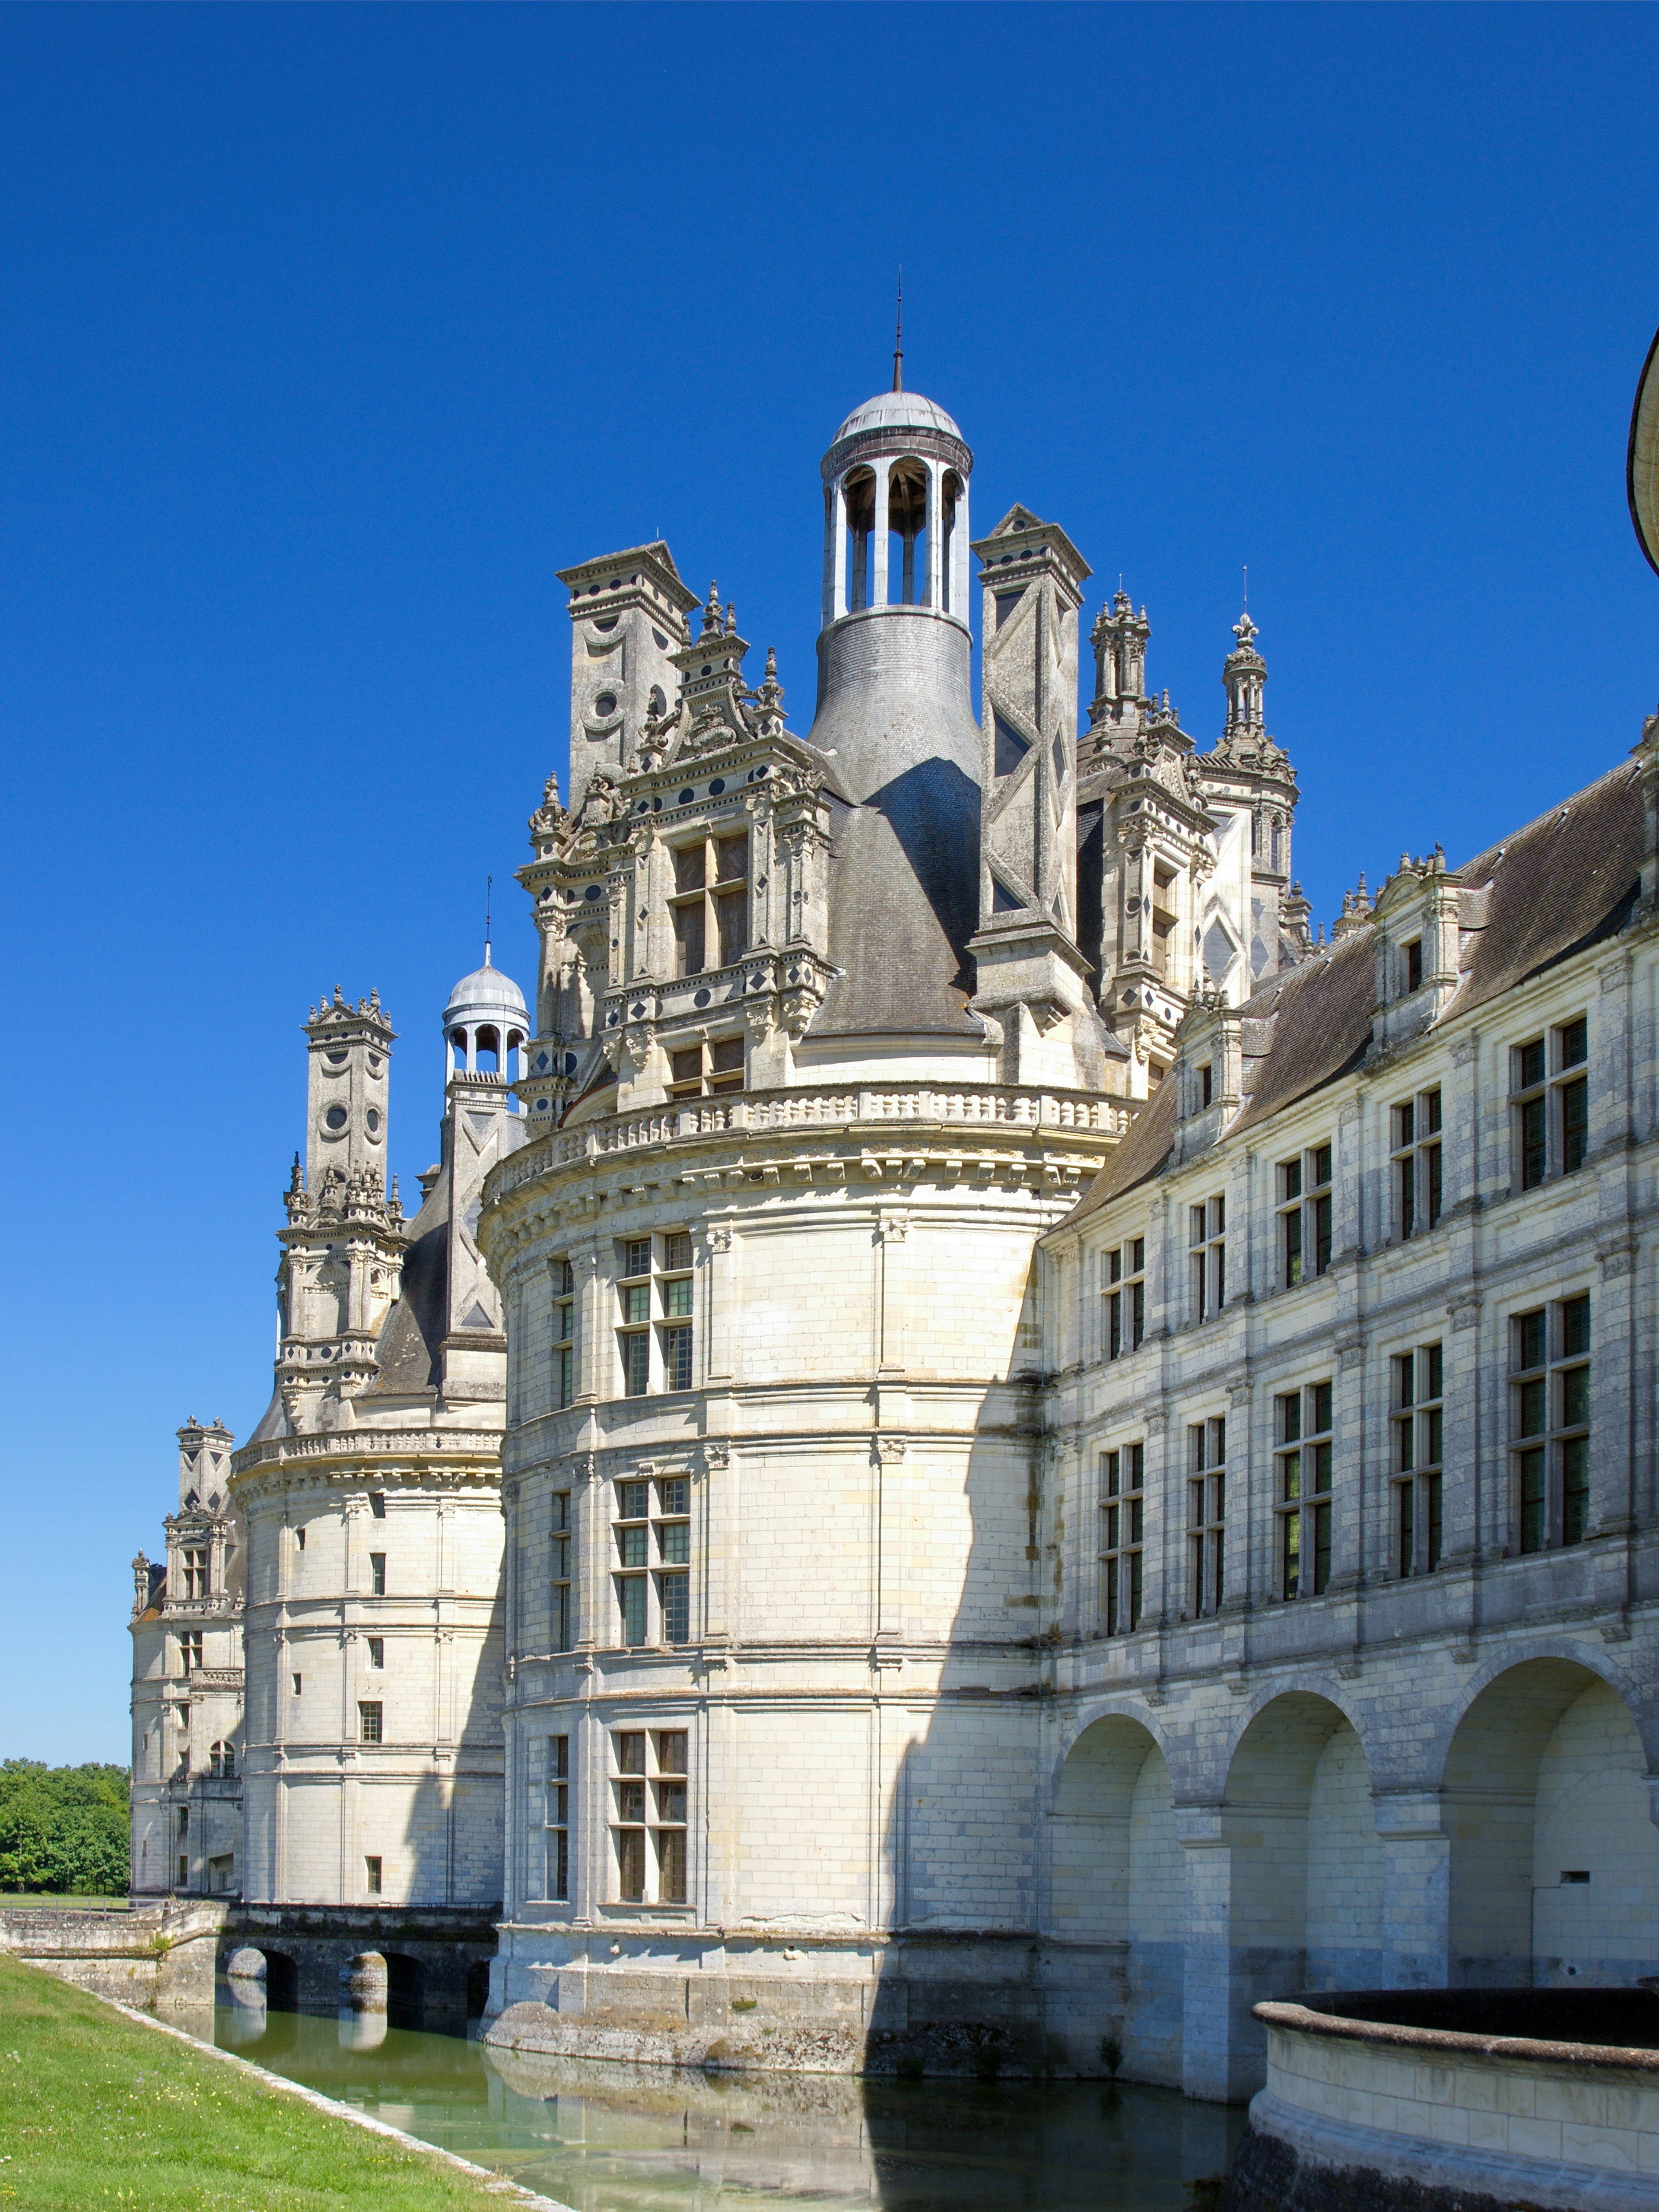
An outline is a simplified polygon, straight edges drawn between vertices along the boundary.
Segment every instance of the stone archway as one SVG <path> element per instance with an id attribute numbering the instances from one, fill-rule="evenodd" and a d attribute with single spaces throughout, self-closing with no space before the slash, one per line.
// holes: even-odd
<path id="1" fill-rule="evenodd" d="M 1650 1818 L 1646 1757 L 1624 1698 L 1594 1670 L 1571 1659 L 1543 1658 L 1522 1662 L 1499 1675 L 1475 1697 L 1452 1736 L 1443 1784 L 1443 1819 L 1450 1843 L 1449 1948 L 1451 1981 L 1460 1986 L 1620 1984 L 1659 1971 L 1659 1835 Z"/>
<path id="2" fill-rule="evenodd" d="M 1142 1723 L 1121 1714 L 1095 1721 L 1074 1742 L 1061 1769 L 1049 1823 L 1049 1926 L 1057 1942 L 1080 1949 L 1076 1966 L 1088 1996 L 1075 1992 L 1070 2009 L 1087 2015 L 1085 2039 L 1098 2047 L 1082 2055 L 1139 2081 L 1179 2081 L 1185 1879 L 1169 1768 L 1156 1739 Z"/>

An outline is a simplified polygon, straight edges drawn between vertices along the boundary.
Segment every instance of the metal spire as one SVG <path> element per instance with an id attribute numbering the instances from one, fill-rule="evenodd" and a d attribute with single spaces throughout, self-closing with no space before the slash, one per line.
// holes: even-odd
<path id="1" fill-rule="evenodd" d="M 892 389 L 895 393 L 902 392 L 902 279 L 901 264 L 898 273 L 896 328 L 896 340 Z"/>
<path id="2" fill-rule="evenodd" d="M 487 875 L 486 886 L 486 926 L 485 930 L 484 967 L 489 968 L 491 964 L 491 921 L 493 900 L 493 875 Z"/>

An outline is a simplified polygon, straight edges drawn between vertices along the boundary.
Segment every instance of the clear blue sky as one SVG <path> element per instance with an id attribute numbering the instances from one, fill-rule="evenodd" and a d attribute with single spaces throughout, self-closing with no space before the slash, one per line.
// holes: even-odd
<path id="1" fill-rule="evenodd" d="M 1659 12 L 1649 6 L 11 6 L 0 18 L 4 711 L 13 1079 L 7 1091 L 5 1555 L 0 1753 L 125 1758 L 128 1562 L 174 1498 L 172 1429 L 192 1412 L 248 1432 L 268 1397 L 278 1197 L 302 1125 L 304 1012 L 324 989 L 377 987 L 399 1026 L 392 1148 L 406 1188 L 434 1152 L 442 1000 L 478 955 L 484 877 L 497 879 L 497 959 L 528 981 L 533 939 L 515 885 L 526 813 L 563 754 L 568 634 L 555 568 L 660 532 L 695 587 L 716 575 L 750 639 L 775 644 L 797 727 L 811 721 L 823 448 L 844 412 L 887 380 L 894 266 L 904 264 L 908 381 L 952 410 L 975 448 L 977 526 L 1018 500 L 1066 526 L 1109 591 L 1120 574 L 1152 619 L 1151 676 L 1210 744 L 1243 562 L 1270 671 L 1268 722 L 1302 774 L 1297 868 L 1323 921 L 1361 866 L 1376 881 L 1404 848 L 1466 856 L 1620 757 L 1659 697 L 1659 586 L 1635 549 L 1621 482 L 1629 404 L 1659 313 Z"/>

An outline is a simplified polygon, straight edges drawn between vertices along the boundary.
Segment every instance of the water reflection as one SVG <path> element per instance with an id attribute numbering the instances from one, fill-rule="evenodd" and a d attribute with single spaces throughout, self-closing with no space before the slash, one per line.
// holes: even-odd
<path id="1" fill-rule="evenodd" d="M 1191 2201 L 1185 2182 L 1224 2168 L 1243 2115 L 1188 2102 L 1171 2092 L 1109 2085 L 861 2081 L 837 2076 L 718 2075 L 490 2052 L 477 2043 L 391 2027 L 374 2050 L 347 2039 L 347 2021 L 270 2012 L 264 2035 L 246 2042 L 247 2009 L 222 2006 L 216 2039 L 266 2065 L 509 2176 L 580 2212 L 737 2212 L 737 2207 L 810 2203 L 821 2212 L 1176 2212 Z"/>

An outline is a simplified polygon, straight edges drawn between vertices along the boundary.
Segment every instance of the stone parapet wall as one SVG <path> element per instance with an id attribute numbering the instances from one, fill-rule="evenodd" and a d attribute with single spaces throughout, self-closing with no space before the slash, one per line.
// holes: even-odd
<path id="1" fill-rule="evenodd" d="M 178 1904 L 168 1902 L 124 1911 L 32 1908 L 0 1911 L 0 1948 L 96 1996 L 157 2013 L 191 2011 L 212 2005 L 216 1949 L 228 1911 L 225 1904 L 204 1901 Z"/>
<path id="2" fill-rule="evenodd" d="M 1268 2033 L 1267 2085 L 1252 2102 L 1249 2130 L 1230 2177 L 1223 2212 L 1507 2212 L 1518 2203 L 1547 2212 L 1650 2212 L 1659 2204 L 1659 2051 L 1513 2036 L 1467 2033 L 1343 2016 L 1340 1995 L 1304 2004 L 1267 2003 L 1257 2008 Z M 1367 1993 L 1366 2011 L 1385 2009 L 1391 1993 L 1423 2002 L 1445 1992 Z M 1498 2014 L 1502 1998 L 1545 1996 L 1528 1991 L 1485 1993 Z"/>

